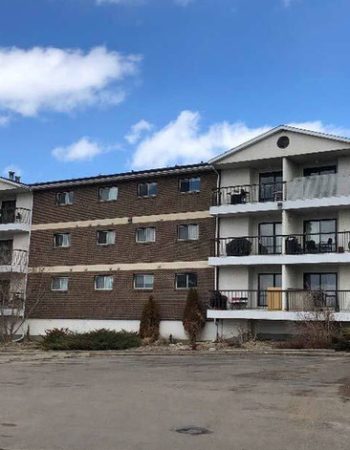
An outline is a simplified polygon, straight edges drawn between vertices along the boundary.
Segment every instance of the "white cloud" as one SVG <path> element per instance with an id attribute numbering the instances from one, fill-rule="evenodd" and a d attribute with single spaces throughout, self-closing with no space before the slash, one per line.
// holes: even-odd
<path id="1" fill-rule="evenodd" d="M 84 137 L 72 144 L 65 147 L 57 147 L 53 149 L 51 153 L 57 160 L 65 162 L 84 161 L 91 160 L 98 155 L 104 152 L 105 150 L 102 146 L 86 137 Z"/>
<path id="2" fill-rule="evenodd" d="M 34 116 L 43 110 L 66 112 L 71 111 L 78 107 L 99 103 L 117 103 L 123 100 L 125 93 L 120 84 L 125 78 L 136 73 L 140 57 L 135 55 L 123 55 L 114 51 L 109 51 L 104 47 L 96 47 L 87 52 L 77 49 L 67 49 L 35 47 L 27 50 L 16 48 L 0 48 L 0 110 L 17 113 L 26 116 Z"/>
<path id="3" fill-rule="evenodd" d="M 4 115 L 0 115 L 0 127 L 3 126 L 4 126 L 8 125 L 11 119 L 10 116 Z"/>
<path id="4" fill-rule="evenodd" d="M 147 121 L 143 119 L 142 119 L 131 127 L 130 131 L 125 137 L 126 140 L 131 144 L 136 144 L 140 139 L 143 133 L 149 131 L 153 128 L 153 125 Z"/>
<path id="5" fill-rule="evenodd" d="M 197 112 L 186 110 L 181 112 L 175 120 L 170 122 L 162 128 L 150 134 L 137 144 L 131 163 L 134 168 L 146 168 L 172 165 L 177 163 L 182 164 L 195 163 L 201 161 L 206 161 L 213 157 L 261 134 L 271 129 L 270 124 L 258 127 L 249 127 L 242 122 L 236 122 L 230 123 L 226 121 L 213 124 L 203 131 L 200 125 L 201 115 Z M 312 122 L 294 123 L 289 125 L 332 134 L 350 136 L 350 130 L 330 125 L 326 125 L 319 121 L 310 121 Z"/>

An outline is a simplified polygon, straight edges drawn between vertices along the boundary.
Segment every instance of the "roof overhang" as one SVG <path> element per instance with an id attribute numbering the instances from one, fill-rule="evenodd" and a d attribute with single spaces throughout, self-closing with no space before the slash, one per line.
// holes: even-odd
<path id="1" fill-rule="evenodd" d="M 213 165 L 220 164 L 224 160 L 237 153 L 273 136 L 286 132 L 295 133 L 299 135 L 303 135 L 311 137 L 319 138 L 342 144 L 350 145 L 350 138 L 335 136 L 330 134 L 313 131 L 290 126 L 286 125 L 280 125 L 280 126 L 273 128 L 265 133 L 258 135 L 258 136 L 235 147 L 210 160 L 209 163 Z M 344 145 L 340 150 L 343 150 Z"/>

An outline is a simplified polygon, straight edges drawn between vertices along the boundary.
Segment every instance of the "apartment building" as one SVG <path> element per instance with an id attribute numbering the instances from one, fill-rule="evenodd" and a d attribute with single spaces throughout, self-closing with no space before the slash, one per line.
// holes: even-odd
<path id="1" fill-rule="evenodd" d="M 15 307 L 17 316 L 18 317 L 24 314 L 24 303 L 27 279 L 28 265 L 28 253 L 30 241 L 30 229 L 32 205 L 32 196 L 30 188 L 21 183 L 20 178 L 15 176 L 14 172 L 9 172 L 9 179 L 0 179 L 0 317 L 11 315 Z"/>
<path id="2" fill-rule="evenodd" d="M 216 289 L 211 301 L 208 317 L 220 322 L 221 333 L 228 335 L 237 332 L 238 327 L 253 326 L 256 331 L 264 334 L 291 333 L 294 324 L 307 316 L 312 318 L 315 310 L 330 309 L 336 321 L 350 322 L 350 140 L 286 126 L 280 126 L 209 161 L 219 174 L 218 185 L 214 192 L 210 212 L 217 221 L 217 233 L 209 263 L 216 271 Z"/>
<path id="3" fill-rule="evenodd" d="M 138 330 L 143 305 L 151 294 L 159 304 L 161 312 L 161 332 L 163 336 L 185 337 L 181 320 L 189 287 L 196 287 L 202 302 L 206 304 L 214 287 L 214 268 L 208 265 L 211 243 L 215 236 L 215 220 L 209 213 L 212 192 L 216 185 L 217 175 L 207 163 L 162 169 L 35 184 L 30 186 L 33 197 L 33 209 L 26 311 L 33 309 L 28 322 L 32 336 L 42 334 L 45 330 L 57 327 L 80 331 L 106 327 L 118 330 Z M 213 321 L 209 321 L 203 336 L 215 336 Z"/>

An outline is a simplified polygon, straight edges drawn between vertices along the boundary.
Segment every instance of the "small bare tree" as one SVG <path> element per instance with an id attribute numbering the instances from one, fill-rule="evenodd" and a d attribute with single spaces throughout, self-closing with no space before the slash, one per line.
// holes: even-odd
<path id="1" fill-rule="evenodd" d="M 189 338 L 192 349 L 195 350 L 196 348 L 196 343 L 205 324 L 205 318 L 202 307 L 198 297 L 198 293 L 196 289 L 189 289 L 183 316 L 183 325 L 186 332 Z"/>
<path id="2" fill-rule="evenodd" d="M 339 327 L 334 316 L 334 307 L 327 305 L 326 295 L 323 291 L 311 292 L 311 291 L 306 294 L 305 303 L 307 311 L 301 312 L 299 318 L 300 320 L 297 326 L 297 335 L 295 340 L 304 348 L 329 348 L 334 338 L 339 332 Z"/>
<path id="3" fill-rule="evenodd" d="M 43 269 L 40 268 L 35 271 L 38 273 L 38 279 L 33 292 L 29 293 L 27 289 L 27 273 L 16 273 L 10 272 L 7 276 L 0 279 L 0 341 L 5 344 L 15 341 L 19 335 L 23 334 L 23 330 L 26 320 L 30 318 L 35 309 L 42 300 L 44 296 L 45 291 L 43 283 Z M 26 298 L 30 296 L 31 300 L 30 305 L 27 305 Z"/>

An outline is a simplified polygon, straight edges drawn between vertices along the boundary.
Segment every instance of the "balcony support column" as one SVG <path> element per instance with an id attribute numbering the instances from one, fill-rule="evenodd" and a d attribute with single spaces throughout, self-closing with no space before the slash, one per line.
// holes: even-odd
<path id="1" fill-rule="evenodd" d="M 287 265 L 282 265 L 282 310 L 287 312 L 288 308 L 288 300 L 287 296 L 288 296 L 287 290 L 291 288 L 290 283 L 291 283 L 289 269 Z"/>

